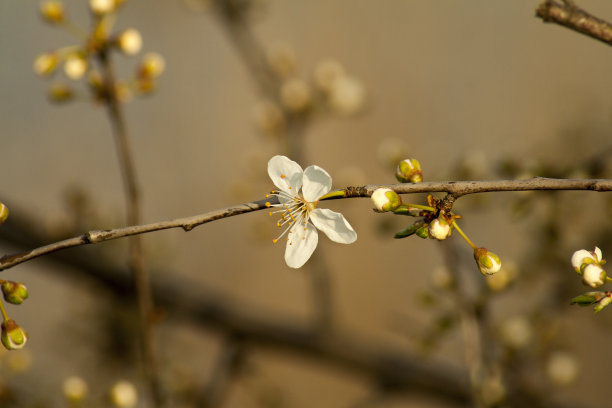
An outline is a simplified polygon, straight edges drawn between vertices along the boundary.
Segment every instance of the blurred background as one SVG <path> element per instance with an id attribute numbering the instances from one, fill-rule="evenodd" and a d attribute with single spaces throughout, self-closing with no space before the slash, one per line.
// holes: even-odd
<path id="1" fill-rule="evenodd" d="M 534 17 L 537 2 L 357 0 L 265 1 L 128 0 L 117 15 L 115 31 L 135 27 L 143 36 L 143 51 L 137 56 L 115 55 L 117 77 L 130 78 L 142 53 L 161 53 L 167 65 L 153 95 L 124 104 L 142 196 L 144 221 L 166 220 L 260 199 L 273 187 L 266 174 L 267 161 L 275 154 L 286 154 L 305 167 L 315 163 L 331 173 L 335 186 L 393 183 L 396 162 L 410 156 L 420 161 L 426 181 L 533 177 L 610 177 L 607 155 L 611 148 L 610 51 L 607 45 Z M 612 363 L 608 340 L 612 323 L 610 312 L 568 305 L 571 298 L 587 291 L 568 262 L 573 250 L 598 246 L 610 254 L 610 197 L 591 192 L 485 194 L 461 198 L 454 207 L 472 241 L 499 254 L 506 268 L 501 282 L 491 283 L 478 273 L 469 246 L 457 235 L 444 242 L 415 238 L 394 241 L 393 234 L 410 223 L 404 217 L 374 213 L 369 199 L 337 200 L 324 206 L 342 212 L 360 236 L 354 245 L 337 245 L 321 235 L 315 256 L 299 271 L 284 264 L 284 248 L 271 242 L 278 232 L 265 211 L 212 222 L 188 232 L 173 230 L 144 235 L 146 264 L 155 286 L 159 318 L 156 335 L 161 376 L 171 407 L 472 407 L 468 374 L 476 358 L 484 368 L 479 390 L 483 406 L 600 406 L 608 401 L 606 368 Z M 12 212 L 0 231 L 0 250 L 6 255 L 93 230 L 125 225 L 123 186 L 106 109 L 88 96 L 85 80 L 71 82 L 60 72 L 51 79 L 38 78 L 31 66 L 39 54 L 79 42 L 72 35 L 41 20 L 37 1 L 0 1 L 1 200 Z M 116 381 L 128 380 L 143 394 L 133 293 L 127 275 L 127 244 L 122 239 L 44 257 L 3 272 L 1 277 L 26 283 L 31 297 L 20 307 L 8 306 L 9 314 L 30 333 L 25 350 L 0 353 L 0 407 L 68 407 L 62 389 L 68 377 L 84 378 L 90 391 L 81 406 L 111 406 L 107 394 Z M 69 20 L 86 29 L 92 24 L 87 1 L 65 0 Z M 57 81 L 70 85 L 81 98 L 59 104 L 48 101 L 48 86 Z M 600 18 L 612 20 L 612 3 L 581 0 L 579 5 Z M 424 194 L 404 198 L 424 205 Z M 137 406 L 149 406 L 143 396 Z"/>

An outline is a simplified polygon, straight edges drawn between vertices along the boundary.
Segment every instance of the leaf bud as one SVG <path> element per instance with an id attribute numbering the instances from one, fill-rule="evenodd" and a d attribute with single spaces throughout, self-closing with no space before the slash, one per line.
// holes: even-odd
<path id="1" fill-rule="evenodd" d="M 501 269 L 501 261 L 498 255 L 491 252 L 485 248 L 476 248 L 474 251 L 474 259 L 475 259 L 480 271 L 484 275 L 489 275 L 493 274 L 497 272 Z"/>
<path id="2" fill-rule="evenodd" d="M 8 218 L 9 212 L 8 207 L 4 204 L 0 202 L 0 226 Z"/>
<path id="3" fill-rule="evenodd" d="M 392 190 L 388 188 L 377 188 L 373 193 L 371 197 L 375 207 L 375 210 L 381 212 L 392 211 L 398 208 L 401 204 L 401 197 L 397 193 Z"/>
<path id="4" fill-rule="evenodd" d="M 65 17 L 63 4 L 60 1 L 49 0 L 41 2 L 39 9 L 41 15 L 44 20 L 50 23 L 58 23 L 63 22 Z"/>
<path id="5" fill-rule="evenodd" d="M 599 302 L 594 308 L 594 312 L 597 313 L 604 309 L 606 307 L 611 303 L 612 303 L 612 297 L 610 293 L 606 291 L 606 296 L 602 298 Z"/>
<path id="6" fill-rule="evenodd" d="M 451 235 L 451 227 L 444 217 L 440 217 L 435 219 L 429 223 L 429 238 L 436 239 L 440 241 L 444 240 Z"/>
<path id="7" fill-rule="evenodd" d="M 18 325 L 13 319 L 7 319 L 3 321 L 0 327 L 1 329 L 1 335 L 0 339 L 2 343 L 7 350 L 15 350 L 23 348 L 28 338 L 27 332 Z"/>
<path id="8" fill-rule="evenodd" d="M 417 159 L 405 159 L 400 162 L 396 169 L 396 176 L 397 180 L 403 183 L 418 183 L 423 181 L 422 173 L 420 164 Z"/>
<path id="9" fill-rule="evenodd" d="M 598 302 L 603 299 L 607 295 L 603 292 L 588 292 L 577 296 L 571 299 L 570 305 L 576 304 L 580 306 L 586 306 L 591 305 Z"/>
<path id="10" fill-rule="evenodd" d="M 27 288 L 23 283 L 11 281 L 4 281 L 1 286 L 1 289 L 5 300 L 10 303 L 15 305 L 21 304 L 24 300 L 28 298 L 29 294 Z"/>

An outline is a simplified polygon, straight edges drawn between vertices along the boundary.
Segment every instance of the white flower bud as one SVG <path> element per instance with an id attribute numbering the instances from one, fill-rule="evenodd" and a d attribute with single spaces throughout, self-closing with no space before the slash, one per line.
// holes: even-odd
<path id="1" fill-rule="evenodd" d="M 277 43 L 266 50 L 266 59 L 269 66 L 276 75 L 281 78 L 287 78 L 292 75 L 297 71 L 297 60 L 294 49 L 288 43 Z"/>
<path id="2" fill-rule="evenodd" d="M 440 241 L 444 240 L 450 236 L 451 232 L 451 227 L 447 221 L 443 218 L 437 218 L 430 222 L 429 227 L 429 237 L 434 238 Z"/>
<path id="3" fill-rule="evenodd" d="M 127 55 L 135 55 L 141 50 L 142 46 L 142 39 L 141 35 L 138 30 L 134 29 L 127 29 L 122 32 L 117 38 L 117 44 L 119 49 Z"/>
<path id="4" fill-rule="evenodd" d="M 329 103 L 333 110 L 342 115 L 351 115 L 359 112 L 363 107 L 365 103 L 366 95 L 365 89 L 362 83 L 355 78 L 345 75 L 343 75 L 333 81 L 330 88 Z"/>
<path id="5" fill-rule="evenodd" d="M 47 76 L 54 72 L 57 67 L 59 61 L 59 57 L 56 53 L 52 52 L 48 52 L 40 55 L 36 58 L 33 65 L 33 69 L 36 74 L 40 76 Z"/>
<path id="6" fill-rule="evenodd" d="M 10 319 L 5 319 L 0 326 L 1 330 L 1 336 L 0 338 L 2 343 L 7 350 L 15 350 L 23 348 L 27 342 L 28 336 L 27 332 L 17 324 L 14 320 Z"/>
<path id="7" fill-rule="evenodd" d="M 49 0 L 41 2 L 39 9 L 40 13 L 44 20 L 50 23 L 58 23 L 64 21 L 64 17 L 65 18 L 63 5 L 60 1 Z"/>
<path id="8" fill-rule="evenodd" d="M 66 59 L 64 66 L 64 71 L 68 78 L 73 80 L 77 80 L 81 79 L 84 75 L 87 69 L 87 61 L 82 55 L 78 54 L 70 54 Z"/>
<path id="9" fill-rule="evenodd" d="M 321 90 L 326 91 L 330 91 L 331 88 L 334 81 L 344 75 L 345 71 L 343 66 L 339 62 L 335 60 L 330 59 L 328 60 L 324 60 L 320 62 L 315 66 L 314 73 L 314 82 Z"/>
<path id="10" fill-rule="evenodd" d="M 111 401 L 114 406 L 120 408 L 131 408 L 137 405 L 138 399 L 138 395 L 137 391 L 135 387 L 131 382 L 125 381 L 119 381 L 111 388 L 110 395 Z"/>
<path id="11" fill-rule="evenodd" d="M 310 106 L 311 100 L 311 92 L 309 86 L 301 79 L 294 78 L 286 81 L 282 84 L 280 91 L 280 96 L 282 104 L 291 112 L 300 112 L 305 110 Z"/>
<path id="12" fill-rule="evenodd" d="M 500 332 L 503 342 L 509 347 L 517 349 L 527 346 L 532 339 L 532 327 L 529 321 L 524 317 L 519 316 L 508 319 L 504 322 L 500 328 Z"/>
<path id="13" fill-rule="evenodd" d="M 571 384 L 577 379 L 579 370 L 578 363 L 572 354 L 566 352 L 559 351 L 552 353 L 549 358 L 546 367 L 547 374 L 552 383 L 563 386 Z"/>
<path id="14" fill-rule="evenodd" d="M 497 272 L 501 269 L 501 261 L 499 256 L 489 251 L 485 248 L 476 248 L 474 251 L 474 257 L 476 261 L 480 271 L 484 275 L 489 275 L 493 274 Z"/>
<path id="15" fill-rule="evenodd" d="M 600 264 L 602 261 L 602 254 L 601 250 L 596 246 L 593 251 L 581 250 L 575 251 L 571 258 L 571 263 L 573 267 L 577 273 L 582 273 L 583 265 L 593 263 Z"/>
<path id="16" fill-rule="evenodd" d="M 110 13 L 115 10 L 117 5 L 115 0 L 90 0 L 89 2 L 90 8 L 93 13 L 97 15 L 101 15 Z"/>
<path id="17" fill-rule="evenodd" d="M 373 193 L 371 197 L 374 204 L 376 210 L 382 212 L 391 211 L 397 209 L 401 204 L 401 199 L 399 195 L 391 189 L 387 188 L 377 188 Z"/>
<path id="18" fill-rule="evenodd" d="M 150 78 L 155 78 L 161 75 L 165 69 L 165 61 L 163 57 L 159 54 L 155 53 L 146 53 L 143 57 L 138 68 L 138 73 L 139 77 Z"/>
<path id="19" fill-rule="evenodd" d="M 582 271 L 583 283 L 593 288 L 596 288 L 601 286 L 605 283 L 607 275 L 604 269 L 598 264 L 591 263 L 585 266 Z"/>
<path id="20" fill-rule="evenodd" d="M 77 403 L 84 400 L 87 395 L 88 391 L 88 387 L 86 382 L 81 377 L 73 376 L 64 380 L 62 387 L 63 394 L 66 399 L 67 400 L 74 403 Z"/>

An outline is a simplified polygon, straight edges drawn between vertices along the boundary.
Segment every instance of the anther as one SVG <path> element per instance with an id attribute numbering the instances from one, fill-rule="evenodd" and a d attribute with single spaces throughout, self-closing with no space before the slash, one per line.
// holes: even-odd
<path id="1" fill-rule="evenodd" d="M 269 208 L 270 206 L 271 208 L 271 203 L 270 202 L 266 202 L 265 205 L 265 206 Z"/>

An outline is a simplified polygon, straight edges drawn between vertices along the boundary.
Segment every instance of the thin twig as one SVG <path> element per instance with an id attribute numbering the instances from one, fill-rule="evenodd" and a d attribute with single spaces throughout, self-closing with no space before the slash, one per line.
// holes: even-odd
<path id="1" fill-rule="evenodd" d="M 152 401 L 155 407 L 163 407 L 165 403 L 158 373 L 156 353 L 154 349 L 153 318 L 154 305 L 150 287 L 149 277 L 144 264 L 144 256 L 142 248 L 142 241 L 140 236 L 134 236 L 129 239 L 129 263 L 137 294 L 140 329 L 141 349 L 144 371 Z M 105 81 L 105 102 L 115 141 L 125 192 L 128 225 L 137 225 L 141 223 L 141 213 L 140 196 L 130 141 L 124 117 L 116 91 L 116 83 L 113 69 L 110 59 L 110 54 L 107 49 L 103 49 L 98 55 Z"/>
<path id="2" fill-rule="evenodd" d="M 612 24 L 609 23 L 590 14 L 576 6 L 573 1 L 565 0 L 561 3 L 555 0 L 544 0 L 536 10 L 536 16 L 541 18 L 546 23 L 552 22 L 589 36 L 612 46 Z"/>
<path id="3" fill-rule="evenodd" d="M 533 178 L 524 180 L 474 181 L 440 182 L 426 182 L 415 184 L 369 185 L 358 187 L 348 187 L 344 190 L 345 198 L 368 197 L 378 188 L 389 188 L 400 194 L 436 192 L 446 192 L 456 197 L 477 193 L 490 192 L 550 190 L 576 190 L 605 192 L 612 191 L 612 179 L 567 179 Z M 49 253 L 68 248 L 167 229 L 178 228 L 189 231 L 200 225 L 217 220 L 268 208 L 266 203 L 273 200 L 266 199 L 229 207 L 197 215 L 165 221 L 105 230 L 93 230 L 78 236 L 30 250 L 26 252 L 10 255 L 6 255 L 0 258 L 0 271 L 8 269 L 19 264 Z M 343 197 L 333 197 L 337 199 Z"/>

